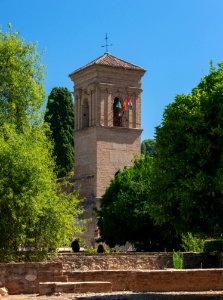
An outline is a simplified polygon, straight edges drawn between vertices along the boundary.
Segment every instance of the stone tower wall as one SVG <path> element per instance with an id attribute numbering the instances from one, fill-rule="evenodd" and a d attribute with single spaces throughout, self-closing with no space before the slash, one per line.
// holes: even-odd
<path id="1" fill-rule="evenodd" d="M 101 197 L 104 193 L 106 188 L 110 183 L 116 172 L 126 167 L 133 165 L 133 161 L 135 156 L 139 157 L 140 153 L 140 138 L 141 130 L 139 129 L 117 128 L 101 127 L 97 129 L 97 179 L 96 196 L 97 198 Z"/>
<path id="2" fill-rule="evenodd" d="M 79 131 L 75 131 L 75 178 L 76 184 L 79 184 L 80 193 L 84 198 L 91 195 L 95 197 L 96 191 L 96 183 L 97 165 L 96 156 L 97 142 L 96 131 L 94 127 L 89 127 Z"/>
<path id="3" fill-rule="evenodd" d="M 112 62 L 116 66 L 98 64 L 94 62 L 72 73 L 70 76 L 74 83 L 75 109 L 75 184 L 79 191 L 81 196 L 85 198 L 85 218 L 91 217 L 93 207 L 100 207 L 100 198 L 104 193 L 111 180 L 118 171 L 133 164 L 134 157 L 140 155 L 141 115 L 141 78 L 146 70 L 125 62 L 108 54 L 104 54 L 104 59 L 108 59 L 108 62 Z M 93 219 L 88 225 L 88 229 L 86 235 L 88 241 L 94 239 L 95 227 L 96 223 Z M 116 98 L 123 99 L 131 99 L 132 107 L 129 103 L 125 109 L 116 106 Z M 116 64 L 121 64 L 117 68 Z"/>

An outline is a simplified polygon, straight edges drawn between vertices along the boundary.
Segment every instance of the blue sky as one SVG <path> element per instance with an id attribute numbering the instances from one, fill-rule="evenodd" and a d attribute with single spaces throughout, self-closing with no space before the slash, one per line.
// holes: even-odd
<path id="1" fill-rule="evenodd" d="M 46 79 L 46 90 L 48 94 L 54 86 L 64 86 L 72 91 L 73 85 L 68 76 L 71 72 L 103 54 L 105 49 L 101 47 L 104 41 L 106 31 L 109 37 L 109 42 L 114 45 L 108 50 L 111 54 L 148 69 L 143 79 L 142 110 L 142 126 L 143 130 L 142 139 L 153 138 L 155 129 L 161 122 L 164 109 L 169 103 L 173 101 L 176 94 L 188 93 L 198 84 L 200 79 L 209 72 L 209 61 L 213 60 L 214 65 L 223 60 L 223 0 L 74 0 L 0 0 L 0 23 L 5 31 L 8 22 L 12 23 L 13 29 L 19 31 L 21 36 L 27 41 L 38 42 L 39 52 L 46 50 L 42 58 L 47 70 Z"/>

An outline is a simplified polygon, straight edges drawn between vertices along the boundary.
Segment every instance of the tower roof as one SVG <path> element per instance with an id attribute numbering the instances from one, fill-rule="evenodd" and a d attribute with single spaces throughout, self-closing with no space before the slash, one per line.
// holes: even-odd
<path id="1" fill-rule="evenodd" d="M 106 66 L 116 68 L 127 69 L 132 70 L 145 71 L 145 69 L 134 64 L 128 62 L 112 55 L 108 53 L 104 53 L 103 55 L 89 63 L 73 72 L 68 76 L 70 76 L 78 72 L 86 69 L 90 67 L 90 66 L 97 65 Z"/>

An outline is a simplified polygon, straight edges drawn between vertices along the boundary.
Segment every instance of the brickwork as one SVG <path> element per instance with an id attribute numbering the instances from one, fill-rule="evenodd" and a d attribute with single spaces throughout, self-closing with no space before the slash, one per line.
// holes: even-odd
<path id="1" fill-rule="evenodd" d="M 49 271 L 38 268 L 36 263 L 33 269 L 22 267 L 21 264 L 13 264 L 13 266 L 8 265 L 0 268 L 0 273 L 2 282 L 1 286 L 5 286 L 8 290 L 10 294 L 32 294 L 41 292 L 41 294 L 59 290 L 66 292 L 78 292 L 77 288 L 81 286 L 83 287 L 82 293 L 87 291 L 89 284 L 94 288 L 94 292 L 99 292 L 106 287 L 115 291 L 151 292 L 196 291 L 205 291 L 214 290 L 218 291 L 223 290 L 223 270 L 221 269 L 167 270 L 103 270 L 67 272 L 61 275 L 61 269 L 58 269 L 54 275 Z"/>
<path id="2" fill-rule="evenodd" d="M 75 168 L 75 183 L 78 187 L 80 192 L 83 197 L 101 197 L 105 191 L 105 187 L 109 185 L 110 181 L 114 176 L 114 174 L 125 166 L 131 166 L 135 155 L 139 155 L 140 151 L 140 139 L 141 129 L 133 129 L 131 130 L 127 128 L 91 127 L 76 133 L 75 138 L 75 159 L 76 163 Z"/>
<path id="3" fill-rule="evenodd" d="M 80 188 L 80 194 L 87 198 L 90 197 L 100 198 L 104 192 L 111 179 L 117 171 L 125 166 L 130 166 L 135 155 L 140 154 L 141 116 L 141 78 L 145 71 L 142 69 L 126 69 L 92 65 L 91 68 L 84 68 L 70 75 L 75 84 L 75 179 Z M 115 97 L 125 98 L 130 97 L 134 108 L 133 110 L 127 109 L 126 113 L 127 117 L 127 122 L 121 127 L 113 126 L 113 105 Z M 94 176 L 94 180 L 89 183 L 83 181 L 84 177 Z M 89 112 L 83 111 L 87 101 Z M 87 116 L 88 121 L 84 120 Z"/>
<path id="4" fill-rule="evenodd" d="M 97 290 L 97 293 L 107 293 L 112 292 L 112 286 L 111 282 L 98 281 L 94 281 L 86 282 L 74 281 L 76 282 L 55 282 L 49 283 L 51 282 L 40 283 L 39 290 L 39 294 L 42 295 L 57 293 L 75 293 L 79 294 L 88 293 L 93 293 Z"/>
<path id="5" fill-rule="evenodd" d="M 130 166 L 133 164 L 134 154 L 139 156 L 140 150 L 140 141 L 141 129 L 115 128 L 101 127 L 97 129 L 97 174 L 96 193 L 97 197 L 101 197 L 105 193 L 105 188 L 109 185 L 112 178 L 114 178 L 115 173 L 121 169 L 125 166 Z"/>
<path id="6" fill-rule="evenodd" d="M 101 57 L 72 73 L 70 77 L 74 83 L 75 109 L 75 171 L 75 185 L 78 189 L 81 195 L 85 200 L 85 218 L 92 217 L 92 222 L 88 223 L 88 227 L 84 237 L 88 245 L 93 245 L 95 242 L 95 235 L 96 223 L 92 215 L 92 210 L 95 206 L 100 207 L 100 198 L 104 193 L 106 188 L 117 171 L 127 166 L 131 166 L 135 155 L 140 155 L 141 115 L 141 78 L 146 71 L 142 68 L 137 66 L 106 53 Z M 117 108 L 115 98 L 125 99 L 126 103 L 125 109 Z M 131 99 L 133 110 L 128 103 L 127 99 Z"/>
<path id="7" fill-rule="evenodd" d="M 129 253 L 99 254 L 95 255 L 89 254 L 71 254 L 64 254 L 59 256 L 59 261 L 62 262 L 64 271 L 75 271 L 98 270 L 134 270 L 138 269 L 143 270 L 158 270 L 162 269 L 173 268 L 173 261 L 172 259 L 173 255 L 171 252 L 157 253 L 143 253 L 127 252 Z M 222 254 L 191 253 L 183 253 L 184 265 L 186 269 L 216 268 L 222 268 Z"/>
<path id="8" fill-rule="evenodd" d="M 88 197 L 91 195 L 95 198 L 96 190 L 96 175 L 97 170 L 96 151 L 97 144 L 96 141 L 96 132 L 95 127 L 89 127 L 75 133 L 75 179 L 78 186 L 80 192 L 83 197 Z"/>
<path id="9" fill-rule="evenodd" d="M 39 293 L 39 282 L 46 281 L 61 281 L 66 279 L 63 275 L 62 277 L 63 272 L 62 268 L 62 264 L 60 263 L 14 263 L 0 264 L 0 287 L 6 287 L 10 294 L 18 294 L 22 293 L 26 294 Z"/>
<path id="10" fill-rule="evenodd" d="M 112 254 L 90 255 L 85 254 L 71 255 L 62 255 L 58 258 L 58 262 L 48 263 L 14 263 L 0 264 L 0 287 L 5 287 L 9 290 L 9 294 L 32 294 L 41 292 L 43 294 L 52 291 L 62 291 L 67 292 L 72 290 L 74 292 L 81 288 L 82 293 L 91 289 L 95 292 L 105 291 L 106 289 L 114 291 L 156 292 L 173 291 L 194 291 L 223 290 L 223 269 L 191 269 L 179 270 L 167 269 L 172 267 L 172 253 L 133 253 L 129 254 Z M 196 254 L 185 254 L 187 257 L 187 264 L 191 267 L 199 264 L 202 258 L 210 261 L 215 255 L 204 256 Z M 163 268 L 159 271 L 155 268 Z"/>
<path id="11" fill-rule="evenodd" d="M 132 271 L 128 270 L 92 271 L 86 271 L 69 273 L 68 280 L 75 281 L 92 281 L 99 280 L 97 281 L 105 280 L 111 282 L 113 291 L 122 291 L 145 292 L 156 292 L 179 291 L 198 291 L 219 290 L 223 290 L 223 269 L 208 269 L 206 270 L 136 270 Z"/>
<path id="12" fill-rule="evenodd" d="M 83 254 L 67 254 L 59 255 L 59 259 L 62 263 L 64 272 L 80 271 L 95 270 L 131 270 L 141 269 L 154 270 L 168 268 L 173 268 L 172 257 L 172 253 L 126 253 L 104 254 L 99 254 L 95 255 L 89 254 Z"/>

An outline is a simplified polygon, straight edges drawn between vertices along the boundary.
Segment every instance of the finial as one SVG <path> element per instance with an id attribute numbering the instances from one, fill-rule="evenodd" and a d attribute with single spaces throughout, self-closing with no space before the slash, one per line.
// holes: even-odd
<path id="1" fill-rule="evenodd" d="M 101 46 L 102 47 L 106 47 L 106 53 L 108 53 L 108 47 L 112 46 L 112 44 L 108 44 L 108 37 L 106 32 L 105 41 L 106 39 L 106 44 Z"/>

